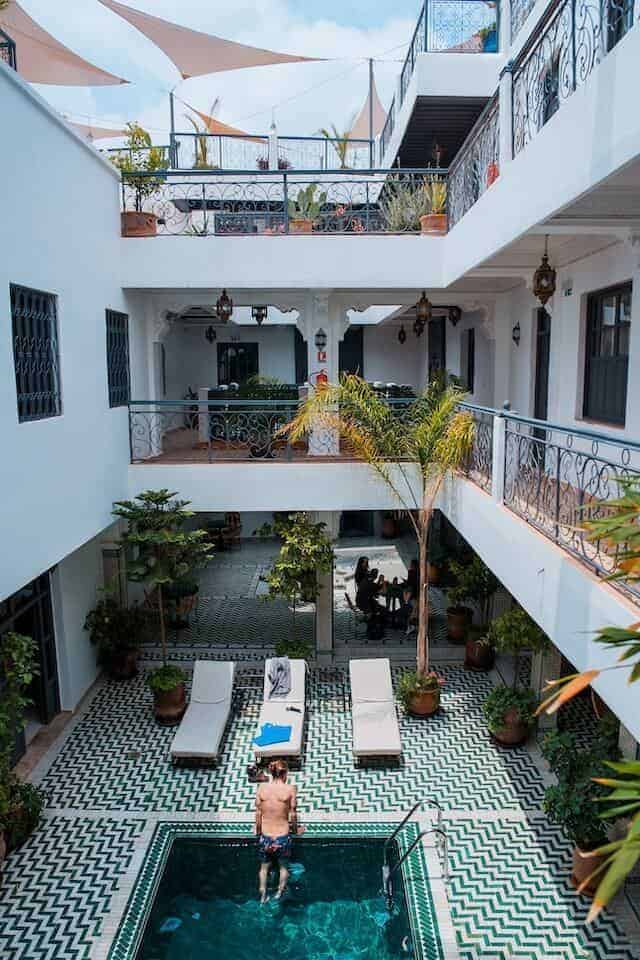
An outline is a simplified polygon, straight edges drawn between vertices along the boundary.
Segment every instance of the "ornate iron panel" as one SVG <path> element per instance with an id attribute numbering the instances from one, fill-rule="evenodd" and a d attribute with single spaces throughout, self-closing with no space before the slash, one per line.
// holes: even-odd
<path id="1" fill-rule="evenodd" d="M 1 28 L 0 31 L 0 59 L 13 69 L 17 71 L 17 64 L 16 45 L 12 38 L 5 33 Z"/>
<path id="2" fill-rule="evenodd" d="M 492 0 L 428 0 L 426 50 L 432 52 L 480 53 L 498 51 L 498 4 Z"/>
<path id="3" fill-rule="evenodd" d="M 126 405 L 130 398 L 130 374 L 128 328 L 128 315 L 107 308 L 106 313 L 106 347 L 108 382 L 109 407 L 116 407 Z"/>
<path id="4" fill-rule="evenodd" d="M 499 156 L 499 102 L 497 94 L 483 112 L 458 153 L 449 173 L 448 198 L 449 227 L 454 226 L 476 202 L 497 175 Z"/>
<path id="5" fill-rule="evenodd" d="M 20 422 L 43 419 L 61 415 L 61 406 L 56 299 L 55 295 L 12 284 L 10 288 L 15 371 L 17 395 L 18 417 Z"/>
<path id="6" fill-rule="evenodd" d="M 493 434 L 494 414 L 474 408 L 465 404 L 464 409 L 471 412 L 474 422 L 474 436 L 472 449 L 466 467 L 466 475 L 485 491 L 490 491 L 492 486 L 493 462 Z"/>
<path id="7" fill-rule="evenodd" d="M 511 0 L 510 4 L 511 20 L 511 38 L 512 44 L 535 4 L 535 0 Z"/>

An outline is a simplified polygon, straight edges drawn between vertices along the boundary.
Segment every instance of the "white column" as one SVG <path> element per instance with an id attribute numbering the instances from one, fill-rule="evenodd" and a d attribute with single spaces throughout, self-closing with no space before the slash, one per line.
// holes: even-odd
<path id="1" fill-rule="evenodd" d="M 500 173 L 502 174 L 513 158 L 513 124 L 512 101 L 513 92 L 512 75 L 512 65 L 509 61 L 501 71 L 499 86 L 499 159 Z"/>
<path id="2" fill-rule="evenodd" d="M 329 573 L 317 575 L 320 589 L 316 605 L 315 628 L 316 654 L 319 665 L 330 665 L 333 657 L 334 641 L 334 607 L 333 584 L 333 570 Z M 333 542 L 337 539 L 339 531 L 340 511 L 331 511 L 329 512 L 319 512 L 312 515 L 314 522 L 323 522 L 326 526 L 326 533 Z"/>
<path id="3" fill-rule="evenodd" d="M 298 320 L 298 326 L 307 343 L 308 355 L 308 375 L 310 383 L 315 388 L 318 374 L 325 373 L 330 383 L 337 383 L 339 376 L 339 345 L 348 326 L 345 308 L 332 301 L 328 292 L 310 291 L 306 299 L 305 306 Z M 322 428 L 311 432 L 309 440 L 309 454 L 316 456 L 335 456 L 339 454 L 339 437 L 332 431 Z M 319 350 L 315 340 L 321 332 L 327 340 L 323 350 Z"/>
<path id="4" fill-rule="evenodd" d="M 506 421 L 503 416 L 494 416 L 493 421 L 492 466 L 492 475 L 491 494 L 493 499 L 498 503 L 502 503 L 504 499 L 504 471 L 505 449 Z"/>
<path id="5" fill-rule="evenodd" d="M 271 124 L 269 136 L 268 153 L 269 169 L 278 171 L 278 140 L 276 123 L 275 120 Z"/>
<path id="6" fill-rule="evenodd" d="M 531 669 L 531 686 L 541 702 L 548 694 L 546 687 L 547 681 L 558 679 L 561 669 L 562 656 L 558 648 L 552 647 L 550 651 L 533 654 Z M 557 714 L 549 715 L 543 712 L 538 719 L 539 728 L 543 730 L 554 729 L 557 723 Z"/>

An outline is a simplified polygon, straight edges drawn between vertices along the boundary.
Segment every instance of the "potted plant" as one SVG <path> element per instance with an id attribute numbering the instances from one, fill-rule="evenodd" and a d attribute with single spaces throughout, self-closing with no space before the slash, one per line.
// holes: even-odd
<path id="1" fill-rule="evenodd" d="M 196 578 L 185 576 L 168 585 L 167 594 L 172 626 L 177 629 L 185 629 L 189 624 L 189 616 L 197 601 L 199 590 L 199 584 Z"/>
<path id="2" fill-rule="evenodd" d="M 262 156 L 257 158 L 256 163 L 257 169 L 261 171 L 269 171 L 269 160 L 267 156 Z"/>
<path id="3" fill-rule="evenodd" d="M 416 671 L 406 671 L 401 675 L 398 686 L 398 694 L 408 713 L 421 717 L 429 716 L 435 713 L 440 707 L 441 689 L 444 684 L 444 679 L 432 670 L 424 674 Z"/>
<path id="4" fill-rule="evenodd" d="M 428 578 L 430 583 L 436 585 L 440 582 L 442 575 L 442 570 L 446 560 L 446 553 L 443 547 L 438 542 L 428 546 L 427 567 Z"/>
<path id="5" fill-rule="evenodd" d="M 422 234 L 443 235 L 447 233 L 447 184 L 445 180 L 435 177 L 425 181 L 423 189 L 427 198 L 428 212 L 419 217 Z"/>
<path id="6" fill-rule="evenodd" d="M 431 199 L 422 182 L 417 186 L 411 181 L 398 180 L 389 184 L 385 189 L 385 194 L 379 201 L 380 211 L 386 225 L 387 231 L 393 233 L 420 232 L 422 217 L 430 212 L 431 206 Z"/>
<path id="7" fill-rule="evenodd" d="M 469 627 L 471 623 L 473 611 L 465 602 L 470 599 L 467 582 L 464 573 L 467 566 L 453 560 L 449 564 L 450 573 L 454 579 L 454 584 L 447 590 L 447 596 L 449 603 L 447 610 L 447 621 L 448 639 L 452 642 L 458 644 L 466 643 Z"/>
<path id="8" fill-rule="evenodd" d="M 288 205 L 289 232 L 296 234 L 307 234 L 312 233 L 314 223 L 318 218 L 327 199 L 327 192 L 320 192 L 316 200 L 317 184 L 311 183 L 305 188 L 301 188 L 298 193 L 296 199 L 289 199 Z"/>
<path id="9" fill-rule="evenodd" d="M 34 831 L 39 824 L 44 803 L 44 792 L 31 783 L 22 781 L 12 775 L 9 781 L 7 815 L 4 830 L 7 854 L 20 847 Z"/>
<path id="10" fill-rule="evenodd" d="M 487 187 L 491 186 L 499 177 L 499 165 L 497 161 L 491 161 L 487 167 Z"/>
<path id="11" fill-rule="evenodd" d="M 474 602 L 478 608 L 480 623 L 476 628 L 467 623 L 465 655 L 465 668 L 481 671 L 489 670 L 493 665 L 495 657 L 494 649 L 486 639 L 491 600 L 499 585 L 499 580 L 476 554 L 466 566 L 453 562 L 451 566 L 457 582 L 451 593 L 460 600 L 464 599 Z"/>
<path id="12" fill-rule="evenodd" d="M 489 730 L 494 740 L 505 745 L 517 745 L 525 742 L 535 721 L 534 709 L 537 697 L 532 689 L 519 687 L 519 657 L 523 651 L 539 652 L 548 649 L 549 639 L 527 613 L 521 607 L 513 607 L 492 622 L 487 633 L 487 641 L 499 652 L 514 654 L 512 687 L 498 686 L 488 696 L 483 707 Z"/>
<path id="13" fill-rule="evenodd" d="M 164 489 L 157 491 L 145 491 L 129 501 L 115 502 L 113 514 L 127 521 L 127 529 L 120 540 L 126 549 L 128 578 L 134 582 L 147 583 L 152 589 L 152 594 L 159 621 L 163 666 L 149 674 L 148 683 L 154 697 L 154 710 L 157 721 L 168 726 L 178 723 L 186 707 L 186 697 L 183 671 L 167 663 L 166 609 L 165 591 L 191 571 L 206 564 L 213 553 L 205 530 L 186 531 L 185 526 L 194 513 L 187 510 L 188 502 L 174 499 L 176 494 Z"/>
<path id="14" fill-rule="evenodd" d="M 383 513 L 383 518 L 381 532 L 381 536 L 386 539 L 392 539 L 396 537 L 397 533 L 397 528 L 396 519 L 394 513 L 390 511 Z"/>
<path id="15" fill-rule="evenodd" d="M 165 170 L 167 165 L 165 153 L 162 148 L 153 147 L 149 133 L 136 123 L 127 123 L 128 132 L 125 151 L 114 156 L 113 163 L 121 172 L 126 194 L 132 191 L 134 199 L 134 211 L 124 210 L 121 215 L 121 228 L 123 237 L 143 237 L 154 236 L 157 231 L 157 215 L 142 210 L 144 201 L 155 193 L 158 187 L 164 180 L 164 176 L 153 176 L 155 171 Z"/>
<path id="16" fill-rule="evenodd" d="M 593 780 L 606 774 L 605 759 L 615 759 L 619 756 L 616 724 L 603 719 L 599 725 L 598 734 L 590 748 L 580 749 L 575 737 L 569 732 L 550 732 L 543 741 L 542 752 L 558 782 L 546 789 L 542 808 L 550 820 L 560 826 L 568 840 L 573 844 L 571 881 L 573 885 L 588 893 L 594 893 L 600 879 L 591 876 L 607 860 L 607 854 L 584 856 L 607 843 L 607 825 L 600 815 L 599 800 L 607 791 Z"/>
<path id="17" fill-rule="evenodd" d="M 84 629 L 88 631 L 91 643 L 97 647 L 97 661 L 113 680 L 128 680 L 137 674 L 139 650 L 147 623 L 147 616 L 140 607 L 122 608 L 106 590 L 103 596 L 85 618 Z"/>
<path id="18" fill-rule="evenodd" d="M 350 144 L 350 139 L 349 135 L 353 124 L 354 117 L 349 127 L 344 133 L 340 133 L 335 124 L 331 124 L 331 129 L 322 128 L 318 131 L 327 141 L 331 142 L 335 150 L 339 160 L 339 169 L 348 169 L 347 161 Z"/>

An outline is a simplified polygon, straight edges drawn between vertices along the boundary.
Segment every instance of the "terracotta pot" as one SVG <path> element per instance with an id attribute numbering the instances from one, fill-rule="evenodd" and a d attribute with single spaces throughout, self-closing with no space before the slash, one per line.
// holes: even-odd
<path id="1" fill-rule="evenodd" d="M 529 734 L 529 727 L 521 721 L 520 714 L 516 708 L 512 708 L 505 713 L 503 720 L 503 726 L 492 733 L 493 739 L 504 745 L 511 746 L 521 745 L 527 741 Z"/>
<path id="2" fill-rule="evenodd" d="M 427 562 L 427 576 L 429 583 L 435 585 L 440 582 L 440 567 L 428 561 Z"/>
<path id="3" fill-rule="evenodd" d="M 163 691 L 154 693 L 154 711 L 157 722 L 165 726 L 177 725 L 180 721 L 186 709 L 186 693 L 184 683 L 180 683 L 176 687 L 169 691 Z"/>
<path id="4" fill-rule="evenodd" d="M 499 166 L 497 162 L 492 162 L 488 164 L 487 171 L 487 186 L 492 185 L 499 176 Z"/>
<path id="5" fill-rule="evenodd" d="M 313 221 L 308 219 L 298 219 L 294 218 L 289 220 L 289 232 L 292 234 L 311 234 L 313 229 Z"/>
<path id="6" fill-rule="evenodd" d="M 382 537 L 386 539 L 393 539 L 396 535 L 396 523 L 394 517 L 385 517 L 383 519 L 381 533 Z"/>
<path id="7" fill-rule="evenodd" d="M 139 652 L 137 648 L 136 649 L 122 650 L 115 653 L 110 657 L 107 667 L 107 671 L 110 677 L 115 680 L 129 680 L 137 674 L 138 670 L 138 662 Z"/>
<path id="8" fill-rule="evenodd" d="M 431 691 L 417 693 L 412 696 L 408 704 L 408 710 L 411 715 L 423 717 L 434 714 L 440 708 L 440 689 L 438 688 Z"/>
<path id="9" fill-rule="evenodd" d="M 465 643 L 470 623 L 471 615 L 471 609 L 464 607 L 449 607 L 447 611 L 448 638 L 452 643 Z"/>
<path id="10" fill-rule="evenodd" d="M 7 846 L 6 837 L 4 832 L 0 832 L 0 869 L 3 863 L 6 858 L 7 852 Z"/>
<path id="11" fill-rule="evenodd" d="M 580 886 L 582 882 L 588 878 L 593 871 L 600 867 L 605 860 L 607 855 L 603 856 L 584 857 L 580 855 L 580 849 L 576 846 L 573 851 L 572 856 L 572 867 L 571 882 L 576 889 Z M 595 892 L 603 874 L 599 874 L 589 885 L 583 889 L 582 893 L 586 895 L 593 895 Z"/>
<path id="12" fill-rule="evenodd" d="M 475 636 L 469 636 L 466 641 L 464 666 L 468 669 L 480 672 L 490 670 L 493 666 L 495 659 L 495 651 L 491 646 L 481 642 L 479 638 Z"/>
<path id="13" fill-rule="evenodd" d="M 443 235 L 447 233 L 447 215 L 442 212 L 437 214 L 428 214 L 420 217 L 421 230 L 422 234 L 437 235 Z"/>
<path id="14" fill-rule="evenodd" d="M 146 237 L 155 236 L 157 232 L 157 218 L 155 214 L 132 211 L 126 211 L 121 213 L 121 232 L 123 237 Z"/>

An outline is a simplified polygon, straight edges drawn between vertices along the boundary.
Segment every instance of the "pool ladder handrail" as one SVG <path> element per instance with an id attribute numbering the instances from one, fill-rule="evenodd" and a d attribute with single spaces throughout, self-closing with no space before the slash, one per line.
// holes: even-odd
<path id="1" fill-rule="evenodd" d="M 402 820 L 385 842 L 383 850 L 383 872 L 385 866 L 388 866 L 388 853 L 390 845 L 403 828 L 404 828 L 417 809 L 423 804 L 430 804 L 438 810 L 436 827 L 442 831 L 443 809 L 437 800 L 433 798 L 426 798 L 416 802 Z"/>
<path id="2" fill-rule="evenodd" d="M 387 908 L 391 909 L 393 905 L 393 888 L 392 877 L 425 836 L 432 834 L 438 834 L 440 838 L 440 842 L 442 846 L 442 879 L 446 885 L 449 881 L 448 858 L 448 838 L 445 830 L 439 827 L 435 827 L 430 829 L 422 831 L 414 839 L 400 858 L 397 864 L 391 869 L 386 864 L 383 868 L 383 892 L 387 904 Z"/>

